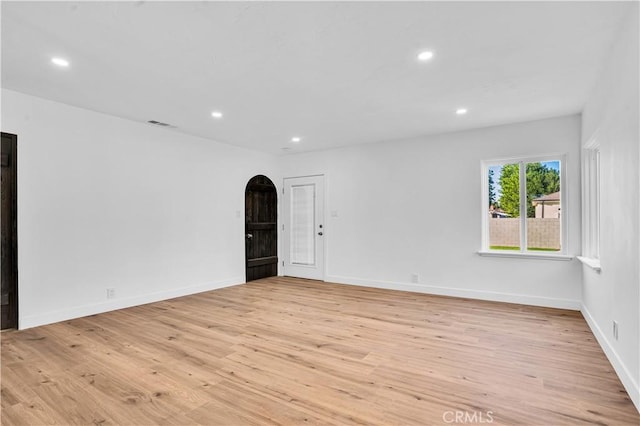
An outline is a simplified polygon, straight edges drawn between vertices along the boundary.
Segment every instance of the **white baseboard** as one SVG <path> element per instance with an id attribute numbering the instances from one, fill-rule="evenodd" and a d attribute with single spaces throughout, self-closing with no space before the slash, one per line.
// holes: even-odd
<path id="1" fill-rule="evenodd" d="M 75 307 L 68 309 L 47 312 L 40 314 L 22 317 L 19 318 L 19 328 L 20 330 L 91 315 L 160 301 L 203 292 L 245 283 L 244 278 L 237 277 L 224 280 L 157 292 L 119 299 L 115 299 L 97 303 Z"/>
<path id="2" fill-rule="evenodd" d="M 640 412 L 640 387 L 637 381 L 630 373 L 616 351 L 598 325 L 586 307 L 582 305 L 581 311 L 585 319 L 596 339 L 602 348 L 609 361 L 613 367 L 634 404 L 637 410 Z"/>
<path id="3" fill-rule="evenodd" d="M 357 278 L 337 276 L 326 276 L 324 280 L 331 282 L 361 286 L 405 291 L 447 296 L 475 299 L 547 307 L 574 310 L 579 311 L 582 307 L 580 300 L 553 298 L 507 293 L 438 286 L 410 283 L 400 283 L 384 281 L 366 280 Z"/>

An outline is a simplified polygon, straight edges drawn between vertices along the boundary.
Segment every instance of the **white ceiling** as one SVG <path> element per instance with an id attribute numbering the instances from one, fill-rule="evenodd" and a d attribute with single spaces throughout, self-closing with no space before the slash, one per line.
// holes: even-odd
<path id="1" fill-rule="evenodd" d="M 231 144 L 279 154 L 282 147 L 293 147 L 294 152 L 419 136 L 580 112 L 611 47 L 617 29 L 632 3 L 612 2 L 291 2 L 66 2 L 22 3 L 2 1 L 2 87 L 138 121 L 156 120 L 170 123 L 180 131 Z M 428 63 L 419 63 L 414 56 L 423 49 L 434 50 L 435 58 Z M 63 71 L 50 63 L 52 55 L 67 58 L 72 65 Z M 222 120 L 214 120 L 209 113 L 216 108 L 225 114 Z M 456 116 L 457 107 L 468 107 L 468 115 Z M 304 139 L 295 146 L 288 141 L 295 135 Z"/>

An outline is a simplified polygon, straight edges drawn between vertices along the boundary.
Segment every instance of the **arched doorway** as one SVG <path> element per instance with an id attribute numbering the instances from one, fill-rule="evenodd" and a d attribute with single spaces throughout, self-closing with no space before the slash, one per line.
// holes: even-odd
<path id="1" fill-rule="evenodd" d="M 278 266 L 277 247 L 277 191 L 275 186 L 269 178 L 263 175 L 258 175 L 250 179 L 245 190 L 245 230 L 246 282 L 258 279 L 277 275 Z"/>

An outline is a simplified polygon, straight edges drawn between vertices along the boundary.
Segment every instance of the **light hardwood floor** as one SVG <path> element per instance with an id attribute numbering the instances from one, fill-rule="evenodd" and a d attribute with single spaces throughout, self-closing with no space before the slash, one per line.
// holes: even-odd
<path id="1" fill-rule="evenodd" d="M 455 419 L 478 423 L 544 425 L 579 424 L 639 425 L 640 417 L 580 313 L 576 312 L 348 286 L 288 278 L 273 278 L 215 291 L 1 335 L 2 425 L 49 424 L 173 424 L 186 425 L 321 424 L 422 425 L 451 423 Z"/>

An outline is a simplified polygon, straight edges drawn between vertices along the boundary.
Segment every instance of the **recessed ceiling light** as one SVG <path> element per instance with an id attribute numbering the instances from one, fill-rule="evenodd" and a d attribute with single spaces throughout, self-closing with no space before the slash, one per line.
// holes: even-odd
<path id="1" fill-rule="evenodd" d="M 434 54 L 432 51 L 423 51 L 418 54 L 417 57 L 418 60 L 424 62 L 428 61 L 433 58 Z"/>
<path id="2" fill-rule="evenodd" d="M 218 119 L 222 118 L 223 116 L 222 112 L 218 111 L 213 111 L 211 114 L 212 117 Z"/>
<path id="3" fill-rule="evenodd" d="M 301 138 L 299 137 L 294 137 L 290 140 L 292 141 L 290 142 L 297 143 L 301 142 Z"/>
<path id="4" fill-rule="evenodd" d="M 56 65 L 60 67 L 67 67 L 70 65 L 69 61 L 63 58 L 57 57 L 53 57 L 52 59 L 51 57 L 51 62 Z"/>
<path id="5" fill-rule="evenodd" d="M 467 114 L 468 110 L 465 108 L 460 108 L 456 110 L 456 114 L 459 115 L 463 115 Z"/>

